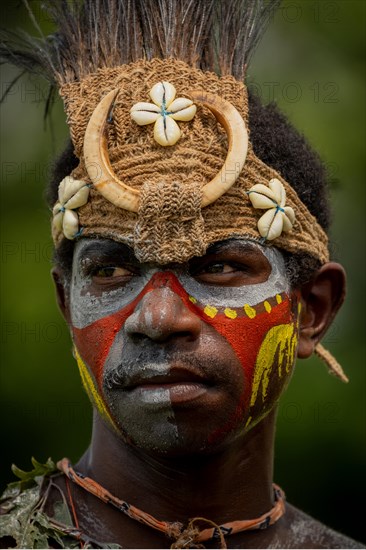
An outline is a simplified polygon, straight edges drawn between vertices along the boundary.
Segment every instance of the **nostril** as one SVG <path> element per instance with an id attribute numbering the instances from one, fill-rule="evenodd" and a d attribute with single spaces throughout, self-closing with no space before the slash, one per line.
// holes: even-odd
<path id="1" fill-rule="evenodd" d="M 141 343 L 148 338 L 147 335 L 142 332 L 129 332 L 128 334 L 131 341 L 136 344 L 140 344 Z"/>
<path id="2" fill-rule="evenodd" d="M 131 341 L 135 344 L 142 344 L 146 340 L 153 340 L 156 342 L 164 342 L 168 343 L 177 340 L 185 341 L 188 342 L 196 340 L 196 334 L 189 331 L 174 331 L 169 332 L 165 330 L 161 331 L 155 329 L 152 333 L 150 326 L 149 331 L 143 332 L 129 332 L 128 335 Z"/>

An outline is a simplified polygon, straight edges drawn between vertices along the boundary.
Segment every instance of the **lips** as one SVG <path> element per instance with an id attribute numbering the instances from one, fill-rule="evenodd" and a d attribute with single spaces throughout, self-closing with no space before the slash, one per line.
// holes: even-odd
<path id="1" fill-rule="evenodd" d="M 163 374 L 147 375 L 147 376 L 142 373 L 137 373 L 133 376 L 131 381 L 125 385 L 123 389 L 132 390 L 138 387 L 143 387 L 145 388 L 161 386 L 179 385 L 183 384 L 208 385 L 208 381 L 203 376 L 184 368 L 171 367 L 168 372 Z"/>
<path id="2" fill-rule="evenodd" d="M 122 383 L 118 384 L 118 388 L 130 396 L 149 404 L 156 403 L 168 396 L 171 404 L 177 404 L 195 400 L 203 396 L 213 388 L 213 384 L 205 377 L 189 368 L 176 367 L 165 364 L 157 364 L 153 366 L 150 364 L 145 373 L 143 368 L 138 369 L 136 373 L 130 373 Z M 117 389 L 116 385 L 113 386 Z"/>

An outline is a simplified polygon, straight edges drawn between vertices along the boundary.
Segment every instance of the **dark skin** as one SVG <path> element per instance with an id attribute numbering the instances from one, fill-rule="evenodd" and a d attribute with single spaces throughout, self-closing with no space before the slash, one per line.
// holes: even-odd
<path id="1" fill-rule="evenodd" d="M 119 497 L 160 519 L 187 523 L 188 519 L 198 516 L 207 518 L 219 524 L 240 519 L 253 519 L 263 514 L 273 507 L 273 452 L 276 410 L 275 405 L 271 412 L 248 432 L 228 439 L 211 452 L 166 457 L 132 446 L 118 436 L 95 412 L 91 445 L 75 468 L 95 480 Z M 298 358 L 310 357 L 315 347 L 328 329 L 344 299 L 345 291 L 345 272 L 338 263 L 328 262 L 316 273 L 311 281 L 300 289 L 302 308 L 299 332 Z M 134 521 L 72 484 L 80 527 L 96 540 L 117 542 L 124 548 L 169 548 L 171 543 L 165 536 Z M 228 548 L 293 547 L 333 547 L 345 545 L 342 535 L 336 535 L 307 516 L 301 539 L 293 527 L 303 514 L 288 504 L 287 512 L 279 522 L 267 530 L 239 533 L 226 539 Z M 179 351 L 182 333 L 195 333 L 200 330 L 193 315 L 182 314 L 182 305 L 173 296 L 165 307 L 167 317 L 157 333 L 146 328 L 144 338 L 151 340 L 158 339 L 161 347 L 174 341 Z M 64 275 L 57 266 L 53 271 L 59 306 L 66 320 L 70 324 L 70 299 L 64 282 Z M 230 287 L 230 276 L 238 287 L 238 272 L 222 269 L 222 283 Z M 154 291 L 149 293 L 149 307 L 152 312 L 161 308 L 159 293 Z M 260 281 L 267 275 L 260 272 L 269 268 L 259 256 L 255 277 Z M 216 548 L 215 543 L 205 543 L 206 548 Z M 218 252 L 217 259 L 213 253 L 213 263 L 221 260 Z M 57 481 L 63 486 L 64 477 Z"/>

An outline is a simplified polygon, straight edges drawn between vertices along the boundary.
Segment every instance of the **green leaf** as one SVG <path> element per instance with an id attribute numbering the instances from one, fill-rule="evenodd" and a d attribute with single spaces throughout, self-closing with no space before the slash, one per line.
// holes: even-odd
<path id="1" fill-rule="evenodd" d="M 54 504 L 54 516 L 50 519 L 40 506 L 41 499 L 40 490 L 42 479 L 54 471 L 55 467 L 54 463 L 49 459 L 46 464 L 41 464 L 32 458 L 33 469 L 30 473 L 15 469 L 20 475 L 21 480 L 9 485 L 7 490 L 8 498 L 1 506 L 3 513 L 0 517 L 0 537 L 10 536 L 14 538 L 18 548 L 49 548 L 55 546 L 55 542 L 62 548 L 79 548 L 80 544 L 78 539 L 69 532 L 73 524 L 72 518 L 66 501 L 64 497 Z M 111 543 L 101 544 L 97 543 L 100 548 L 121 548 L 118 544 Z M 20 490 L 19 486 L 32 482 L 36 485 L 29 489 Z M 91 548 L 95 547 L 92 541 L 86 543 L 85 548 Z M 9 495 L 13 494 L 13 498 L 9 502 Z"/>
<path id="2" fill-rule="evenodd" d="M 22 470 L 13 464 L 12 469 L 13 473 L 20 479 L 23 481 L 28 481 L 32 480 L 37 476 L 48 475 L 52 473 L 57 470 L 55 463 L 54 463 L 50 457 L 45 464 L 40 463 L 32 456 L 31 461 L 34 467 L 34 469 L 27 472 Z"/>
<path id="3" fill-rule="evenodd" d="M 23 491 L 36 485 L 38 477 L 47 476 L 57 471 L 56 465 L 50 457 L 45 464 L 40 463 L 32 456 L 31 461 L 33 466 L 33 470 L 27 471 L 22 470 L 13 464 L 11 468 L 13 472 L 20 480 L 9 484 L 8 485 L 3 495 L 3 498 L 9 498 L 15 496 Z"/>

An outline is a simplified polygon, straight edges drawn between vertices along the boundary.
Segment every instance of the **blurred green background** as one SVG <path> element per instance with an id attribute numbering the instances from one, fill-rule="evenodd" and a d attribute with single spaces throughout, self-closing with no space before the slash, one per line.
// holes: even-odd
<path id="1" fill-rule="evenodd" d="M 290 501 L 327 524 L 355 538 L 364 540 L 365 448 L 365 398 L 366 388 L 364 344 L 365 336 L 365 156 L 365 1 L 296 1 L 284 0 L 255 55 L 248 74 L 249 81 L 265 102 L 274 99 L 320 153 L 329 168 L 335 221 L 332 236 L 333 255 L 348 271 L 348 300 L 324 341 L 341 363 L 351 380 L 347 386 L 327 374 L 325 367 L 316 359 L 299 362 L 292 383 L 282 400 L 279 413 L 276 449 L 275 479 L 285 490 Z M 57 103 L 52 114 L 52 127 L 43 123 L 44 98 L 47 92 L 41 80 L 23 77 L 19 81 L 1 106 L 1 386 L 2 429 L 1 486 L 11 480 L 10 466 L 13 461 L 21 468 L 29 468 L 31 455 L 42 461 L 51 456 L 55 459 L 67 456 L 76 461 L 90 440 L 91 412 L 70 351 L 68 332 L 56 307 L 50 276 L 52 245 L 49 235 L 49 214 L 42 197 L 52 159 L 65 145 L 67 133 L 61 101 Z M 2 2 L 2 20 L 5 26 L 31 29 L 24 7 L 14 2 Z M 51 30 L 39 1 L 31 4 L 45 31 Z M 12 67 L 2 67 L 2 94 L 16 72 Z"/>

